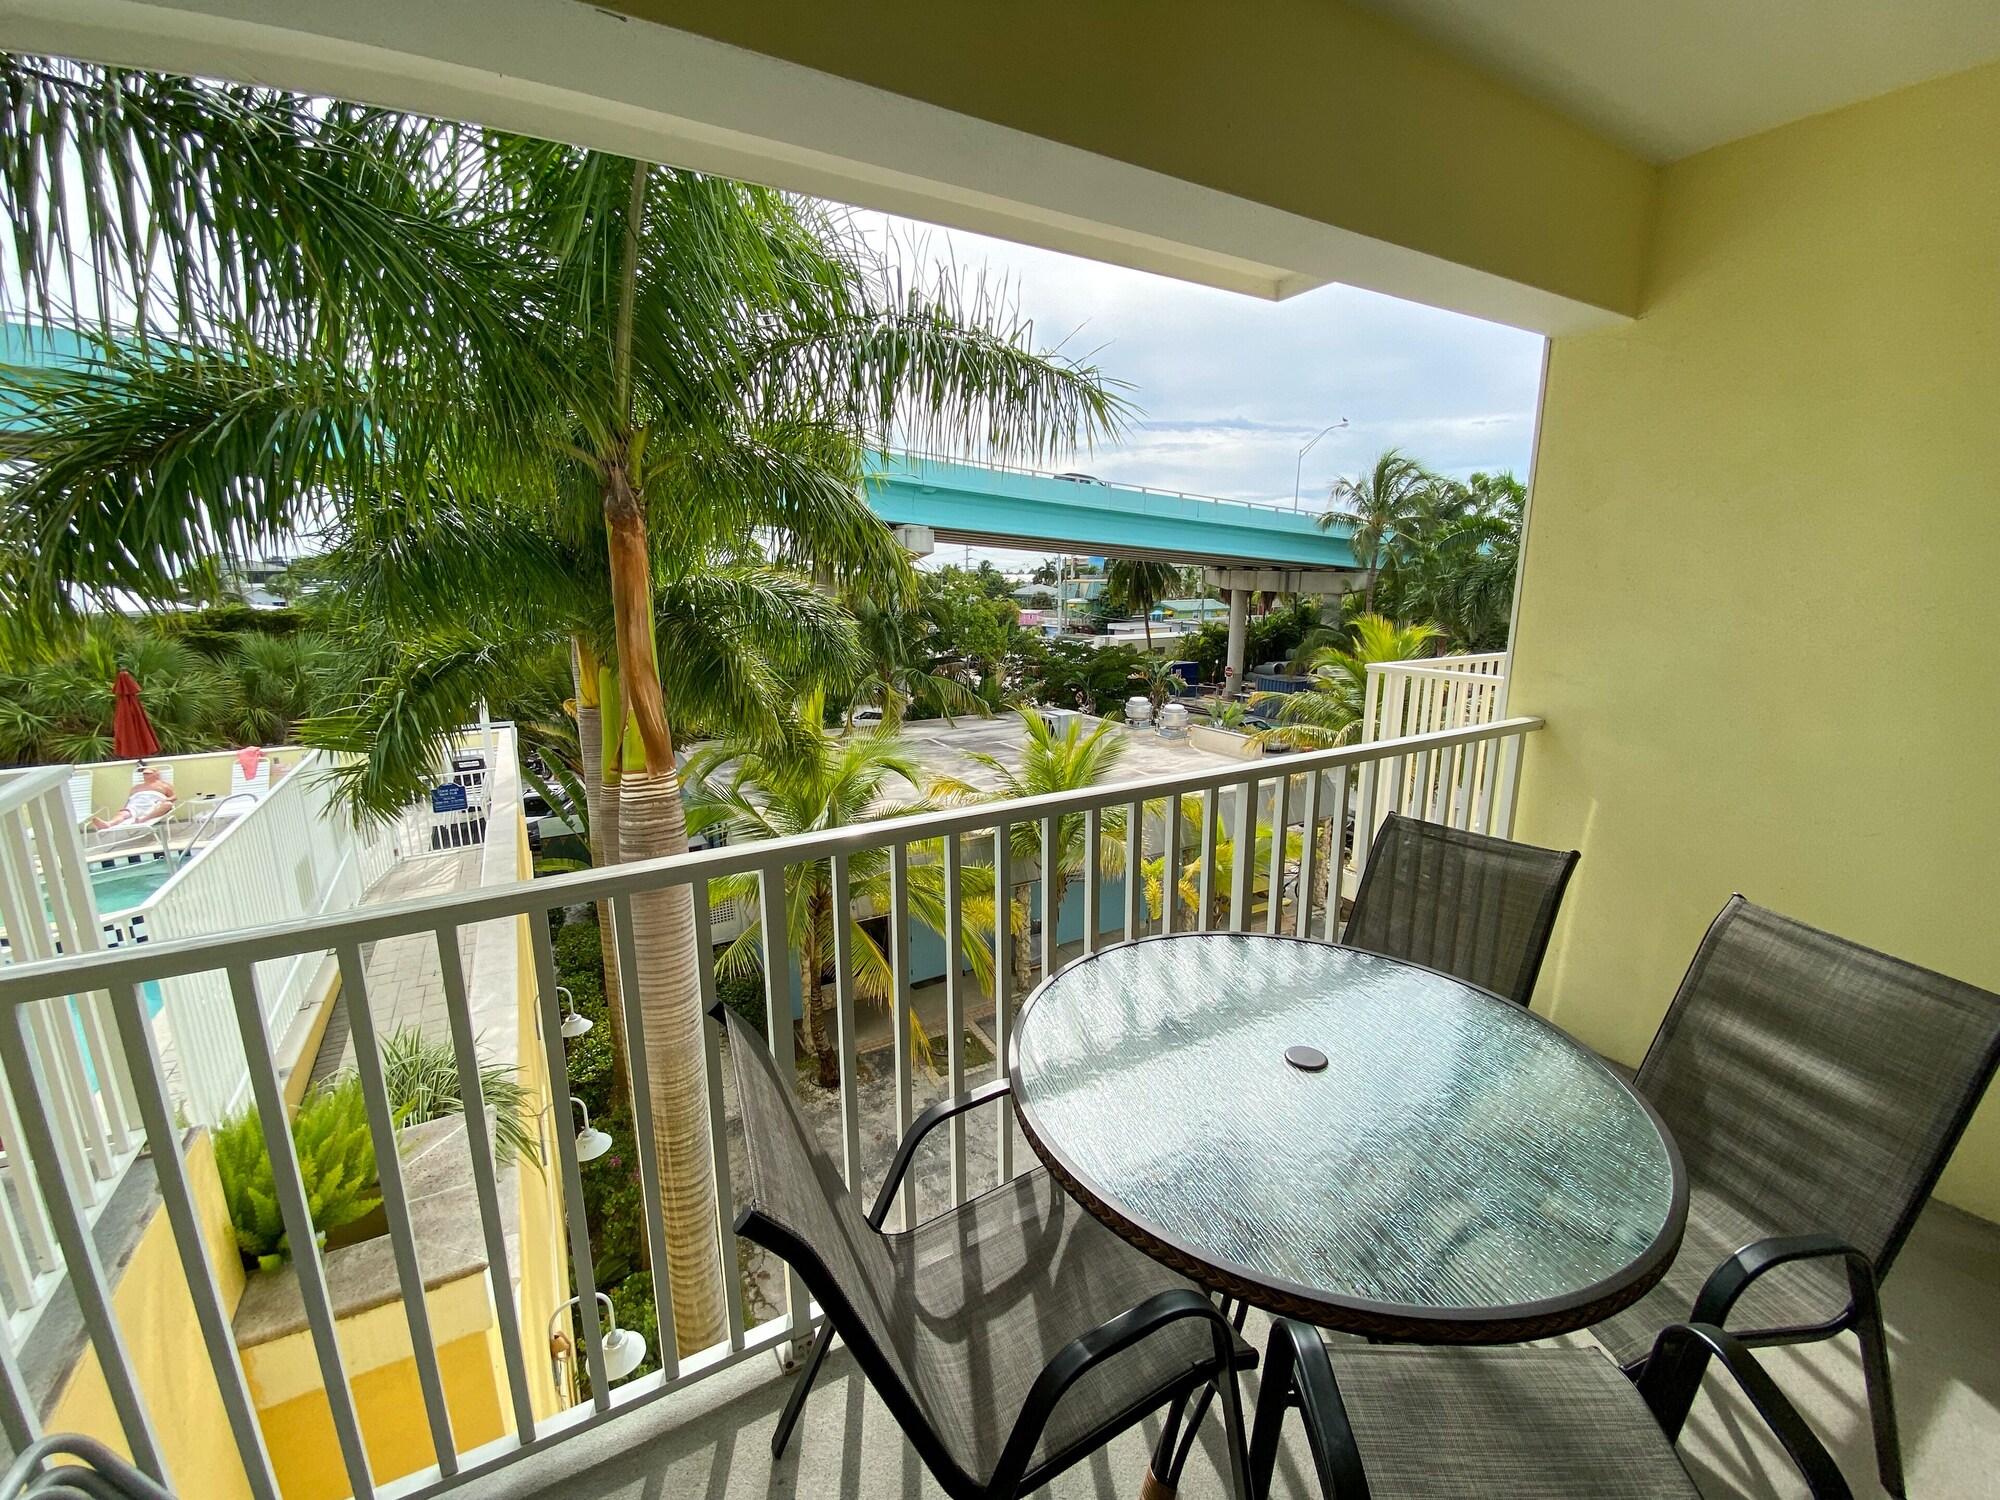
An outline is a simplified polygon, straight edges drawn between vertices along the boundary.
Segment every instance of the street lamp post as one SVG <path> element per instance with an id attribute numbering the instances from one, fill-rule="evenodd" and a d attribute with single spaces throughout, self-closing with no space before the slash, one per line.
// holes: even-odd
<path id="1" fill-rule="evenodd" d="M 1349 425 L 1348 419 L 1342 418 L 1321 431 L 1303 447 L 1299 450 L 1295 473 L 1294 509 L 1296 513 L 1300 508 L 1300 490 L 1302 479 L 1303 458 L 1321 440 L 1333 431 L 1345 429 Z"/>

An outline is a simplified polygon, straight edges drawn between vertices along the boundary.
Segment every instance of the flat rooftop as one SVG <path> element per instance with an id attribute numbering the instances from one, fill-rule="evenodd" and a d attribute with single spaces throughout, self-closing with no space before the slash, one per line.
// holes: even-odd
<path id="1" fill-rule="evenodd" d="M 960 716 L 955 725 L 941 719 L 906 723 L 901 730 L 906 748 L 927 777 L 954 777 L 982 790 L 998 791 L 1001 780 L 992 769 L 972 758 L 975 754 L 989 754 L 1008 766 L 1019 766 L 1027 734 L 1017 715 L 1007 711 L 990 718 Z M 1197 747 L 1185 738 L 1168 741 L 1151 728 L 1114 723 L 1113 732 L 1127 747 L 1104 781 L 1107 786 L 1162 775 L 1240 764 L 1236 758 Z M 1101 720 L 1085 716 L 1085 735 Z"/>

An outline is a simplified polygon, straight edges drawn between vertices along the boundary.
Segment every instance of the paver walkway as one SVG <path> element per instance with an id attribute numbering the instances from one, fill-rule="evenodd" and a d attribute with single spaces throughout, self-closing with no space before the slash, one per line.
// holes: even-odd
<path id="1" fill-rule="evenodd" d="M 430 1035 L 448 1036 L 449 1022 L 435 938 L 427 932 L 379 941 L 362 948 L 371 1017 L 379 1038 L 401 1027 L 413 1026 Z M 469 888 L 479 881 L 479 850 L 473 849 L 400 861 L 363 899 L 363 905 L 380 905 Z M 347 1007 L 349 998 L 344 991 L 338 997 L 310 1075 L 315 1084 L 353 1066 L 354 1057 Z M 472 929 L 459 933 L 460 952 L 470 988 L 472 960 Z"/>

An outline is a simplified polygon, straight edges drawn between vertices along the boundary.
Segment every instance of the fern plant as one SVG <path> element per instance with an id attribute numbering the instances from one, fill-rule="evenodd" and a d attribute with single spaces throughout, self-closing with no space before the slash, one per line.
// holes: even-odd
<path id="1" fill-rule="evenodd" d="M 358 1079 L 343 1077 L 313 1089 L 300 1104 L 291 1128 L 311 1224 L 319 1237 L 366 1217 L 379 1203 L 375 1156 Z M 277 1199 L 274 1174 L 258 1110 L 253 1105 L 223 1123 L 214 1134 L 217 1165 L 238 1249 L 247 1262 L 268 1270 L 290 1258 L 292 1250 Z"/>
<path id="2" fill-rule="evenodd" d="M 464 1108 L 455 1051 L 449 1038 L 429 1037 L 415 1027 L 401 1027 L 390 1033 L 383 1044 L 382 1061 L 386 1093 L 398 1128 L 462 1113 Z M 523 1158 L 539 1168 L 541 1161 L 539 1139 L 534 1126 L 533 1097 L 511 1066 L 493 1065 L 480 1070 L 482 1096 L 494 1114 L 493 1134 L 496 1158 L 503 1165 Z"/>

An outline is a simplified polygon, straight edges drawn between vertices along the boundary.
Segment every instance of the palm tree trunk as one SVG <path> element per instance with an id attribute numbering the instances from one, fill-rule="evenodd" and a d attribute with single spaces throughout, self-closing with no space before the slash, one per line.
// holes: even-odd
<path id="1" fill-rule="evenodd" d="M 661 1178 L 667 1262 L 679 1351 L 688 1355 L 726 1337 L 723 1271 L 718 1248 L 713 1156 L 710 1139 L 692 890 L 685 884 L 638 892 L 631 899 L 635 945 L 640 956 L 638 1004 L 644 1031 L 654 1144 Z M 627 860 L 648 859 L 687 850 L 685 822 L 677 776 L 671 770 L 620 778 L 622 852 Z"/>
<path id="2" fill-rule="evenodd" d="M 1012 958 L 1015 1004 L 1019 1004 L 1030 991 L 1033 963 L 1030 899 L 1027 886 L 1023 885 L 1015 902 L 1019 908 L 1012 929 Z"/>
<path id="3" fill-rule="evenodd" d="M 639 1009 L 644 1028 L 654 1142 L 659 1162 L 668 1271 L 680 1351 L 687 1354 L 719 1342 L 727 1333 L 717 1221 L 714 1161 L 708 1131 L 708 1105 L 692 887 L 679 883 L 632 897 L 634 939 L 640 959 Z M 637 740 L 622 752 L 618 788 L 621 851 L 628 862 L 686 852 L 685 818 L 658 665 L 645 511 L 631 475 L 631 343 L 638 263 L 638 239 L 652 167 L 635 162 L 624 240 L 619 309 L 613 349 L 617 426 L 603 463 L 603 505 L 619 674 L 621 741 Z"/>
<path id="4" fill-rule="evenodd" d="M 588 843 L 591 865 L 599 870 L 620 860 L 616 795 L 606 796 L 603 773 L 602 712 L 598 698 L 594 667 L 584 661 L 580 646 L 572 645 L 572 665 L 582 780 L 588 829 Z M 614 1113 L 629 1105 L 629 1071 L 626 1059 L 619 972 L 616 958 L 609 903 L 601 900 L 595 903 L 603 974 L 603 991 L 612 1023 L 610 1029 L 614 1063 L 612 1098 Z"/>

